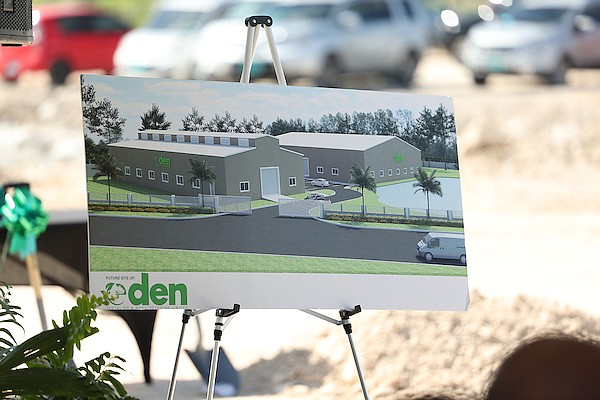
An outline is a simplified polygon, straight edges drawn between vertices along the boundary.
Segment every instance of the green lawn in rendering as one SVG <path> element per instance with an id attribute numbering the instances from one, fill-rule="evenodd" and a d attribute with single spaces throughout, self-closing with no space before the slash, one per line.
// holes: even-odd
<path id="1" fill-rule="evenodd" d="M 467 269 L 463 267 L 444 266 L 440 265 L 331 258 L 237 253 L 214 252 L 183 250 L 148 249 L 90 246 L 90 272 L 221 272 L 288 273 L 314 273 L 408 275 L 437 276 L 467 276 Z"/>

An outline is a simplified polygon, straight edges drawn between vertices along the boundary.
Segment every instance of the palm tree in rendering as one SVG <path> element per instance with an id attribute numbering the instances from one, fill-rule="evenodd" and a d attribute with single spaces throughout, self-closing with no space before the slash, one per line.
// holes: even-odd
<path id="1" fill-rule="evenodd" d="M 367 214 L 365 209 L 364 190 L 366 189 L 375 192 L 376 190 L 376 185 L 374 177 L 371 176 L 370 169 L 370 165 L 365 171 L 355 163 L 350 170 L 350 179 L 349 183 L 356 185 L 361 188 L 362 206 L 361 210 L 363 215 Z"/>
<path id="2" fill-rule="evenodd" d="M 427 203 L 427 218 L 430 219 L 430 198 L 429 193 L 437 195 L 441 197 L 443 196 L 441 187 L 441 183 L 435 177 L 435 170 L 432 170 L 431 174 L 428 175 L 426 171 L 425 172 L 423 168 L 419 168 L 418 173 L 413 175 L 417 181 L 412 185 L 419 188 L 415 191 L 415 194 L 420 191 L 426 195 Z"/>
<path id="3" fill-rule="evenodd" d="M 107 176 L 108 194 L 108 198 L 109 206 L 111 203 L 111 178 L 117 179 L 122 178 L 124 174 L 121 168 L 117 167 L 115 158 L 106 152 L 101 153 L 96 155 L 95 160 L 95 164 L 93 169 L 99 171 L 94 174 L 93 179 L 95 181 L 99 178 L 103 176 Z"/>
<path id="4" fill-rule="evenodd" d="M 193 184 L 196 181 L 200 181 L 200 190 L 202 201 L 202 207 L 204 207 L 204 196 L 203 191 L 204 181 L 210 184 L 216 181 L 217 177 L 215 173 L 210 169 L 215 167 L 207 165 L 207 160 L 201 160 L 197 159 L 189 159 L 192 169 L 188 172 L 191 176 L 190 182 Z"/>

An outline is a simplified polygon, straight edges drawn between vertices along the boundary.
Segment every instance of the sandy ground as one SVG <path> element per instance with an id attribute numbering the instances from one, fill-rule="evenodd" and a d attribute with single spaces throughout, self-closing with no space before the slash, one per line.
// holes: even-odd
<path id="1" fill-rule="evenodd" d="M 443 391 L 451 393 L 479 393 L 502 355 L 524 338 L 540 332 L 555 331 L 586 334 L 598 338 L 599 303 L 597 285 L 600 268 L 592 250 L 600 234 L 600 187 L 596 180 L 600 167 L 600 147 L 597 136 L 600 119 L 596 104 L 600 93 L 600 70 L 571 71 L 566 86 L 544 87 L 532 78 L 494 76 L 486 87 L 474 87 L 467 71 L 444 52 L 434 51 L 419 65 L 415 85 L 409 92 L 453 96 L 455 107 L 467 242 L 469 257 L 469 283 L 472 293 L 471 310 L 465 313 L 401 312 L 367 311 L 353 317 L 354 335 L 372 398 L 397 400 L 415 392 Z M 362 398 L 343 329 L 297 311 L 241 311 L 227 328 L 223 343 L 235 366 L 240 370 L 244 387 L 240 398 L 319 399 Z M 71 167 L 84 161 L 71 150 L 81 145 L 81 120 L 76 76 L 66 86 L 52 89 L 45 75 L 33 74 L 14 85 L 0 84 L 0 180 L 27 180 L 51 211 L 77 209 L 86 194 L 63 184 L 82 177 L 82 170 Z M 81 361 L 106 350 L 127 358 L 127 373 L 121 376 L 131 394 L 142 399 L 165 399 L 181 326 L 181 311 L 159 311 L 154 338 L 152 360 L 153 385 L 144 385 L 141 362 L 134 341 L 123 321 L 109 313 L 101 313 L 97 325 L 101 332 L 84 343 Z M 187 356 L 182 355 L 175 398 L 205 398 L 204 386 Z M 28 335 L 39 330 L 33 295 L 28 287 L 13 288 L 14 302 L 24 307 Z M 62 310 L 72 305 L 72 297 L 59 288 L 46 287 L 44 296 L 50 318 L 58 319 Z M 213 312 L 208 312 L 202 319 L 204 346 L 210 346 Z M 183 347 L 193 349 L 199 339 L 195 325 L 189 324 Z"/>

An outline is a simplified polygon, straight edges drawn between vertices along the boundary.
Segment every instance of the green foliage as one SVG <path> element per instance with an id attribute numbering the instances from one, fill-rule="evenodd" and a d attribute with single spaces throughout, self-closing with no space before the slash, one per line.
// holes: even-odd
<path id="1" fill-rule="evenodd" d="M 112 204 L 110 205 L 102 203 L 90 203 L 87 208 L 91 211 L 106 211 L 129 212 L 152 213 L 167 213 L 190 214 L 214 214 L 214 209 L 210 207 L 198 207 L 176 206 L 154 206 L 130 204 Z"/>
<path id="2" fill-rule="evenodd" d="M 458 228 L 464 227 L 463 222 L 461 221 L 450 221 L 445 219 L 419 218 L 407 218 L 400 216 L 367 215 L 329 212 L 326 215 L 326 219 L 330 220 L 346 222 L 362 222 L 377 223 L 398 224 L 417 225 L 438 226 Z"/>
<path id="3" fill-rule="evenodd" d="M 0 353 L 0 398 L 11 398 L 15 395 L 24 400 L 46 398 L 61 400 L 77 398 L 82 400 L 91 399 L 132 399 L 116 377 L 123 369 L 114 361 L 124 362 L 123 359 L 104 353 L 78 368 L 72 365 L 75 348 L 81 350 L 81 341 L 99 331 L 91 325 L 97 316 L 96 307 L 108 304 L 108 293 L 101 297 L 81 295 L 77 300 L 76 305 L 72 309 L 63 313 L 62 327 L 53 321 L 53 329 L 41 332 L 18 345 L 10 333 L 9 339 L 1 342 L 8 347 L 2 347 Z M 2 301 L 0 303 L 2 310 L 0 323 L 15 323 L 20 326 L 15 318 L 22 316 L 16 311 L 18 307 L 10 305 L 5 290 L 1 290 Z M 4 327 L 0 332 L 5 333 Z"/>
<path id="4" fill-rule="evenodd" d="M 171 122 L 167 121 L 165 112 L 161 112 L 159 106 L 155 103 L 153 103 L 150 110 L 144 113 L 141 117 L 141 126 L 139 129 L 140 131 L 149 130 L 167 130 L 171 127 Z"/>
<path id="5" fill-rule="evenodd" d="M 365 171 L 355 163 L 350 170 L 350 178 L 349 183 L 357 185 L 361 189 L 362 207 L 362 213 L 365 214 L 365 210 L 364 189 L 374 192 L 376 191 L 376 186 L 375 179 L 371 176 L 370 171 L 370 165 Z"/>

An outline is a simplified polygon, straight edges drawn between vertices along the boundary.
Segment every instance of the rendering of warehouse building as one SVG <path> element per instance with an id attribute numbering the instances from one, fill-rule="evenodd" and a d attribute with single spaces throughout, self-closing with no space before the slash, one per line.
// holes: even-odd
<path id="1" fill-rule="evenodd" d="M 370 167 L 371 175 L 377 183 L 412 177 L 421 164 L 421 153 L 417 148 L 394 136 L 294 132 L 276 136 L 260 134 L 166 131 L 139 131 L 137 139 L 109 144 L 109 151 L 123 171 L 125 182 L 177 195 L 196 196 L 200 193 L 234 196 L 246 196 L 255 199 L 265 198 L 275 200 L 280 196 L 304 193 L 305 178 L 324 178 L 333 182 L 347 183 L 350 178 L 349 171 L 355 163 L 364 169 Z M 192 180 L 190 159 L 205 160 L 217 179 L 212 183 L 203 183 L 198 179 Z"/>
<path id="2" fill-rule="evenodd" d="M 303 154 L 304 162 L 304 176 L 315 178 L 323 178 L 335 182 L 348 182 L 350 178 L 349 172 L 355 163 L 364 170 L 370 167 L 370 173 L 377 183 L 397 180 L 407 178 L 412 178 L 414 174 L 421 165 L 421 151 L 417 148 L 395 136 L 298 132 L 292 132 L 277 136 L 281 147 Z"/>
<path id="3" fill-rule="evenodd" d="M 204 183 L 202 193 L 236 196 L 247 196 L 253 199 L 268 198 L 276 198 L 280 195 L 289 195 L 304 192 L 303 158 L 301 154 L 280 147 L 278 140 L 274 137 L 262 134 L 248 134 L 197 132 L 142 131 L 138 133 L 138 139 L 110 144 L 108 149 L 124 172 L 124 181 L 130 183 L 178 195 L 197 196 L 201 191 L 200 180 L 191 181 L 191 159 L 205 160 L 217 178 L 212 184 Z"/>

